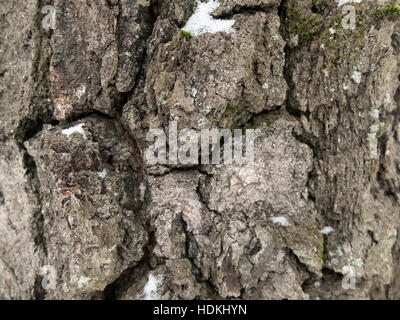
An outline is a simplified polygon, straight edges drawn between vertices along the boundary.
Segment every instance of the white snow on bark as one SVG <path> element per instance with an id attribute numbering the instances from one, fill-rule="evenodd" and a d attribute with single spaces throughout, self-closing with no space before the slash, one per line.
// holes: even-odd
<path id="1" fill-rule="evenodd" d="M 234 32 L 233 26 L 236 20 L 230 20 L 214 19 L 211 14 L 214 11 L 220 6 L 219 0 L 211 0 L 206 3 L 201 2 L 198 0 L 197 3 L 197 8 L 193 14 L 189 19 L 186 24 L 183 28 L 183 30 L 188 31 L 193 36 L 198 36 L 207 33 L 212 33 L 223 32 L 230 33 Z"/>
<path id="2" fill-rule="evenodd" d="M 340 6 L 341 6 L 348 3 L 360 3 L 363 1 L 361 0 L 336 0 L 336 1 L 339 7 Z"/>
<path id="3" fill-rule="evenodd" d="M 67 135 L 69 137 L 74 133 L 80 133 L 86 141 L 87 137 L 83 129 L 84 124 L 78 124 L 78 125 L 71 127 L 67 129 L 63 129 L 62 132 L 62 134 Z"/>
<path id="4" fill-rule="evenodd" d="M 149 274 L 148 281 L 145 286 L 143 292 L 143 299 L 146 300 L 159 300 L 160 298 L 157 292 L 158 285 L 162 285 L 163 281 L 163 277 L 162 275 L 156 276 L 151 275 L 153 274 Z"/>
<path id="5" fill-rule="evenodd" d="M 286 217 L 274 217 L 270 219 L 272 220 L 271 221 L 276 224 L 280 224 L 282 226 L 287 227 L 291 226 Z"/>
<path id="6" fill-rule="evenodd" d="M 361 82 L 362 77 L 362 73 L 358 72 L 359 71 L 354 71 L 352 77 L 352 78 L 354 81 L 355 82 L 358 84 L 362 83 Z"/>
<path id="7" fill-rule="evenodd" d="M 107 176 L 108 172 L 108 171 L 107 169 L 103 169 L 101 172 L 97 172 L 98 178 L 99 176 L 102 180 L 103 179 Z"/>
<path id="8" fill-rule="evenodd" d="M 334 229 L 333 228 L 329 226 L 325 226 L 321 231 L 320 229 L 320 233 L 323 234 L 327 235 L 334 231 Z"/>
<path id="9" fill-rule="evenodd" d="M 144 202 L 145 198 L 146 187 L 144 183 L 142 183 L 144 182 L 140 183 L 139 189 L 140 193 L 140 201 L 143 202 Z"/>

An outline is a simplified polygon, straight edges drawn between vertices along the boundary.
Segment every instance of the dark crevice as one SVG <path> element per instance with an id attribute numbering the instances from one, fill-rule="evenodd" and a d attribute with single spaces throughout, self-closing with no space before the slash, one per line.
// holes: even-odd
<path id="1" fill-rule="evenodd" d="M 317 175 L 315 171 L 315 167 L 314 162 L 319 158 L 319 149 L 312 136 L 306 133 L 300 120 L 303 116 L 308 120 L 310 120 L 311 115 L 309 110 L 302 111 L 297 108 L 295 108 L 292 102 L 292 92 L 296 92 L 296 87 L 293 78 L 293 71 L 291 66 L 291 62 L 296 53 L 299 48 L 291 48 L 288 43 L 287 38 L 284 49 L 285 55 L 285 63 L 283 73 L 284 78 L 287 84 L 286 100 L 285 105 L 287 112 L 298 120 L 302 129 L 300 133 L 294 129 L 292 133 L 293 137 L 302 144 L 305 144 L 312 150 L 313 164 L 312 170 L 308 173 L 308 177 L 306 185 L 309 191 L 308 194 L 308 200 L 315 203 L 316 199 L 315 190 L 312 188 L 313 182 Z M 280 33 L 284 39 L 287 32 L 287 26 L 288 14 L 287 12 L 288 0 L 282 0 L 280 5 L 278 8 L 278 14 L 281 20 Z M 319 11 L 323 10 L 313 4 L 314 10 Z"/>
<path id="2" fill-rule="evenodd" d="M 310 277 L 314 275 L 314 273 L 309 270 L 307 266 L 303 263 L 302 263 L 298 257 L 291 248 L 286 248 L 287 256 L 291 258 L 295 263 L 296 265 L 300 267 L 300 269 L 304 271 Z"/>
<path id="3" fill-rule="evenodd" d="M 44 218 L 42 214 L 42 200 L 40 194 L 40 183 L 37 174 L 37 169 L 36 164 L 32 156 L 31 157 L 23 144 L 18 144 L 23 154 L 23 163 L 27 182 L 25 186 L 27 194 L 33 194 L 36 200 L 36 209 L 32 212 L 31 223 L 31 231 L 35 246 L 35 252 L 37 252 L 42 262 L 47 256 L 47 251 L 46 240 L 44 230 Z M 45 292 L 41 285 L 41 281 L 42 277 L 37 276 L 35 280 L 33 295 L 33 299 L 44 299 Z"/>
<path id="4" fill-rule="evenodd" d="M 145 76 L 145 67 L 147 55 L 147 44 L 148 40 L 151 36 L 156 22 L 158 17 L 157 18 L 155 7 L 155 5 L 152 1 L 148 9 L 149 19 L 148 23 L 150 27 L 148 29 L 152 31 L 147 35 L 146 46 L 141 57 L 136 63 L 141 66 L 140 71 L 136 74 L 133 88 L 128 92 L 120 93 L 120 99 L 116 106 L 116 113 L 119 120 L 122 116 L 124 106 L 129 102 L 136 91 L 140 83 L 140 79 Z M 122 9 L 119 3 L 119 13 L 117 21 L 118 29 L 117 35 L 118 39 L 119 44 L 119 35 L 120 17 L 120 13 Z"/>
<path id="5" fill-rule="evenodd" d="M 106 300 L 115 300 L 119 298 L 124 293 L 139 279 L 145 275 L 148 271 L 152 270 L 151 263 L 154 248 L 157 242 L 155 236 L 155 229 L 151 224 L 150 219 L 145 215 L 146 211 L 144 206 L 140 212 L 140 219 L 143 227 L 147 232 L 147 236 L 148 240 L 146 245 L 143 248 L 143 256 L 140 262 L 133 266 L 128 268 L 124 271 L 121 274 L 117 279 L 108 285 L 106 287 L 103 292 L 103 298 Z"/>
<path id="6" fill-rule="evenodd" d="M 31 232 L 34 240 L 35 250 L 39 257 L 40 263 L 44 263 L 47 252 L 46 241 L 43 228 L 44 226 L 44 218 L 42 214 L 42 200 L 40 194 L 40 183 L 37 174 L 37 169 L 35 161 L 24 146 L 24 142 L 28 140 L 41 131 L 45 123 L 57 124 L 51 120 L 53 109 L 51 98 L 49 73 L 52 54 L 51 42 L 52 30 L 46 31 L 41 25 L 42 15 L 41 8 L 52 3 L 48 0 L 38 0 L 36 7 L 37 12 L 33 21 L 35 25 L 36 31 L 34 46 L 34 55 L 31 73 L 33 84 L 33 94 L 29 103 L 29 111 L 27 116 L 21 120 L 15 133 L 14 137 L 23 155 L 23 165 L 27 182 L 25 183 L 26 193 L 34 195 L 36 202 L 35 204 L 36 208 L 31 214 Z M 32 299 L 44 299 L 45 292 L 41 285 L 41 277 L 37 276 L 35 280 Z"/>
<path id="7" fill-rule="evenodd" d="M 29 105 L 29 111 L 27 116 L 21 120 L 15 134 L 15 138 L 18 143 L 22 143 L 32 137 L 38 132 L 40 131 L 45 123 L 55 123 L 52 119 L 53 109 L 53 105 L 51 97 L 50 80 L 49 76 L 50 64 L 52 53 L 51 40 L 53 33 L 52 29 L 46 30 L 41 26 L 42 16 L 41 9 L 46 5 L 50 5 L 52 1 L 46 0 L 38 0 L 36 9 L 37 13 L 33 20 L 36 28 L 36 32 L 34 46 L 34 55 L 31 73 L 33 84 L 32 94 Z"/>
<path id="8" fill-rule="evenodd" d="M 196 191 L 199 197 L 200 201 L 206 208 L 209 211 L 216 215 L 221 216 L 221 214 L 215 210 L 212 210 L 209 206 L 208 201 L 205 199 L 204 198 L 203 194 L 201 190 L 201 185 L 200 180 L 197 186 Z M 207 175 L 207 179 L 211 179 L 212 175 L 208 176 Z M 199 172 L 201 172 L 200 169 Z"/>
<path id="9" fill-rule="evenodd" d="M 378 242 L 375 237 L 374 232 L 370 230 L 367 231 L 367 232 L 371 240 L 371 246 L 379 244 L 378 243 Z"/>
<path id="10" fill-rule="evenodd" d="M 306 284 L 316 277 L 316 274 L 315 274 L 309 270 L 307 266 L 303 263 L 302 263 L 298 257 L 291 248 L 286 248 L 286 254 L 289 259 L 295 264 L 295 266 L 299 268 L 299 271 L 301 271 L 306 275 L 307 275 L 305 280 L 303 281 L 302 288 L 303 292 L 306 292 L 305 289 Z"/>
<path id="11" fill-rule="evenodd" d="M 35 195 L 37 202 L 38 208 L 33 214 L 33 225 L 34 241 L 36 249 L 41 248 L 46 256 L 47 254 L 46 242 L 45 240 L 43 230 L 44 219 L 41 212 L 41 202 L 39 181 L 37 175 L 37 170 L 35 162 L 33 158 L 29 154 L 25 148 L 23 148 L 24 152 L 23 159 L 23 163 L 26 174 L 25 173 L 28 183 L 27 189 L 28 188 L 27 192 Z"/>
<path id="12" fill-rule="evenodd" d="M 298 141 L 303 144 L 306 144 L 313 152 L 313 156 L 314 158 L 318 158 L 319 151 L 316 145 L 313 143 L 312 138 L 305 134 L 298 134 L 297 132 L 293 131 L 292 134 L 294 138 Z"/>
<path id="13" fill-rule="evenodd" d="M 223 12 L 219 14 L 213 13 L 212 14 L 213 17 L 219 19 L 230 19 L 239 14 L 242 15 L 248 16 L 256 14 L 257 12 L 261 12 L 270 13 L 277 9 L 275 5 L 268 4 L 264 4 L 266 5 L 255 5 L 251 6 L 247 5 L 236 5 L 228 12 Z"/>
<path id="14" fill-rule="evenodd" d="M 150 261 L 153 254 L 152 254 L 155 244 L 156 246 L 155 231 L 150 222 L 149 218 L 145 216 L 146 212 L 145 205 L 139 212 L 144 230 L 147 230 L 148 241 L 147 245 L 143 248 L 144 255 L 140 262 L 134 266 L 128 268 L 114 281 L 108 285 L 107 285 L 102 294 L 104 300 L 114 300 L 119 298 L 125 292 L 139 279 L 145 275 L 148 271 L 152 269 Z M 141 70 L 137 73 L 134 84 L 134 86 L 129 92 L 119 93 L 119 98 L 115 106 L 116 118 L 105 114 L 98 111 L 94 111 L 74 117 L 69 118 L 68 121 L 77 121 L 91 115 L 96 115 L 111 120 L 116 120 L 119 129 L 124 136 L 128 139 L 133 150 L 139 150 L 135 137 L 133 137 L 130 131 L 126 128 L 121 120 L 123 113 L 124 106 L 129 102 L 139 86 L 141 78 L 145 76 L 145 63 L 147 56 L 147 49 L 145 49 L 141 58 L 139 59 L 138 64 L 142 66 Z M 150 4 L 149 13 L 151 18 L 150 25 L 151 25 L 150 29 L 153 30 L 157 17 L 154 12 L 154 4 Z M 145 169 L 142 163 L 141 176 L 142 180 L 145 181 Z M 121 7 L 119 3 L 118 26 L 119 29 L 120 17 Z M 137 161 L 140 161 L 139 157 L 135 157 Z M 119 30 L 117 33 L 117 37 L 119 37 Z"/>
<path id="15" fill-rule="evenodd" d="M 314 299 L 318 298 L 319 299 L 325 298 L 320 296 L 325 293 L 330 291 L 334 291 L 338 283 L 341 283 L 343 279 L 343 275 L 340 273 L 338 273 L 331 269 L 326 267 L 322 268 L 322 278 L 315 275 L 310 277 L 311 278 L 306 279 L 302 285 L 302 290 L 307 294 L 312 294 L 311 298 Z M 315 287 L 315 282 L 319 282 L 319 287 Z"/>
<path id="16" fill-rule="evenodd" d="M 43 277 L 39 275 L 36 275 L 34 285 L 34 289 L 33 298 L 36 300 L 43 300 L 45 299 L 46 291 L 43 287 L 42 285 Z"/>
<path id="17" fill-rule="evenodd" d="M 200 165 L 185 166 L 177 167 L 172 167 L 165 165 L 167 166 L 162 166 L 160 167 L 166 170 L 160 173 L 152 172 L 151 171 L 147 173 L 149 176 L 158 177 L 162 177 L 170 174 L 184 172 L 188 172 L 188 173 L 196 171 L 200 171 Z"/>
<path id="18" fill-rule="evenodd" d="M 148 262 L 148 258 L 146 257 L 135 266 L 130 268 L 129 268 L 122 272 L 122 273 L 115 281 L 108 285 L 104 289 L 102 298 L 105 300 L 116 300 L 125 292 L 139 279 L 145 275 L 151 268 Z"/>
<path id="19" fill-rule="evenodd" d="M 192 266 L 196 272 L 195 273 L 196 280 L 199 284 L 203 284 L 206 288 L 208 292 L 207 298 L 211 299 L 218 300 L 222 299 L 219 294 L 217 289 L 210 279 L 206 279 L 203 275 L 202 271 L 201 270 L 196 264 L 193 258 L 190 253 L 191 239 L 189 232 L 186 230 L 188 229 L 187 224 L 183 218 L 183 216 L 181 216 L 181 222 L 183 226 L 183 229 L 185 233 L 185 256 L 190 262 Z"/>
<path id="20" fill-rule="evenodd" d="M 103 119 L 110 120 L 115 120 L 115 118 L 107 114 L 97 110 L 92 110 L 90 111 L 74 115 L 72 115 L 64 121 L 58 123 L 64 126 L 65 126 L 71 123 L 81 121 L 91 116 L 97 116 Z"/>

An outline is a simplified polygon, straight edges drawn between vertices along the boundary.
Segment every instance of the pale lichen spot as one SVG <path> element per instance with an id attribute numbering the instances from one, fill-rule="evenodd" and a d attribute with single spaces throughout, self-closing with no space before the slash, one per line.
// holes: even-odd
<path id="1" fill-rule="evenodd" d="M 387 93 L 385 97 L 384 104 L 387 105 L 391 103 L 392 101 L 390 93 Z"/>
<path id="2" fill-rule="evenodd" d="M 369 114 L 372 118 L 377 119 L 379 119 L 379 110 L 377 109 L 373 109 Z"/>
<path id="3" fill-rule="evenodd" d="M 83 85 L 81 86 L 75 90 L 75 94 L 79 99 L 85 95 L 86 91 L 86 86 Z"/>

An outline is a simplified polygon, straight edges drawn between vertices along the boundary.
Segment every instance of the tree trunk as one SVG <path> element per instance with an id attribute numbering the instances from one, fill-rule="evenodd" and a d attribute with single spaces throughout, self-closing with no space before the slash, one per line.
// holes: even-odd
<path id="1" fill-rule="evenodd" d="M 400 1 L 366 0 L 358 2 L 327 0 L 177 0 L 23 0 L 2 2 L 0 53 L 0 299 L 188 299 L 203 298 L 286 299 L 400 299 L 400 120 Z M 148 163 L 149 132 L 164 132 L 171 152 L 174 120 L 179 132 L 188 127 L 195 136 L 203 129 L 247 129 L 246 134 L 254 133 L 254 165 L 173 162 L 170 155 L 165 163 Z M 223 152 L 229 147 L 225 138 Z"/>

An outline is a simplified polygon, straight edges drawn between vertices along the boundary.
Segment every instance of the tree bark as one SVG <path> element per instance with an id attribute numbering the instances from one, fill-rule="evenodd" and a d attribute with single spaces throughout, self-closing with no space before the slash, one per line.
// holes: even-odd
<path id="1" fill-rule="evenodd" d="M 185 30 L 188 19 L 207 1 L 185 0 L 46 0 L 24 1 L 2 1 L 0 29 L 0 299 L 231 299 L 400 299 L 400 139 L 400 1 L 364 0 L 359 3 L 330 0 L 218 0 L 210 19 L 234 23 L 231 30 L 199 34 Z M 176 120 L 178 129 L 254 129 L 254 166 L 218 164 L 150 164 L 146 161 L 147 133 L 156 128 L 168 133 L 171 122 Z M 51 24 L 54 9 L 55 25 Z"/>

